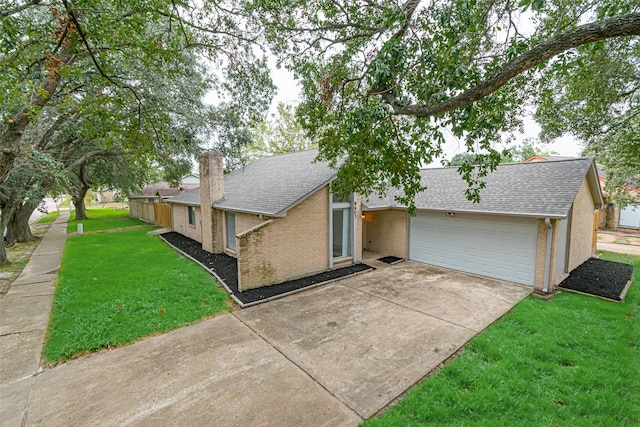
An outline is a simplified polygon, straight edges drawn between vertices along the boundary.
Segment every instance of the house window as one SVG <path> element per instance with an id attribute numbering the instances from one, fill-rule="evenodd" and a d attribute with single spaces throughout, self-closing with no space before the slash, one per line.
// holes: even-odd
<path id="1" fill-rule="evenodd" d="M 231 250 L 235 251 L 236 249 L 235 214 L 232 212 L 225 212 L 226 236 L 226 247 Z"/>
<path id="2" fill-rule="evenodd" d="M 350 208 L 341 208 L 339 209 L 333 209 L 333 231 L 332 229 L 333 237 L 333 258 L 339 258 L 351 256 L 350 249 Z"/>
<path id="3" fill-rule="evenodd" d="M 341 199 L 332 194 L 332 228 L 331 232 L 332 244 L 332 255 L 334 259 L 343 258 L 351 256 L 352 236 L 352 225 L 351 216 L 352 208 L 350 198 Z"/>
<path id="4" fill-rule="evenodd" d="M 195 226 L 196 224 L 196 219 L 195 208 L 192 206 L 188 206 L 188 221 L 189 225 Z"/>

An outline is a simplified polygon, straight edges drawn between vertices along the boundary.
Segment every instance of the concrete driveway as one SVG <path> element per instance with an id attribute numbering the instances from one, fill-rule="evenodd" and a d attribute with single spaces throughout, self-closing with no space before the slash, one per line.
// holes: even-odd
<path id="1" fill-rule="evenodd" d="M 2 425 L 175 425 L 305 425 L 350 426 L 377 413 L 454 353 L 465 343 L 530 293 L 530 288 L 409 262 L 391 266 L 381 265 L 378 270 L 257 306 L 223 315 L 124 347 L 92 355 L 1 386 Z M 30 386 L 30 400 L 22 402 L 12 398 Z"/>

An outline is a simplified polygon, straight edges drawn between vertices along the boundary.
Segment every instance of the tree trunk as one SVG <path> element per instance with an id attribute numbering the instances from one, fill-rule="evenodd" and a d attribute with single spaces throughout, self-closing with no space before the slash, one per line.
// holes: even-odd
<path id="1" fill-rule="evenodd" d="M 31 232 L 29 224 L 29 220 L 38 203 L 36 203 L 30 199 L 17 210 L 15 211 L 8 224 L 7 231 L 7 241 L 12 243 L 17 242 L 24 242 L 37 240 L 36 239 Z"/>
<path id="2" fill-rule="evenodd" d="M 6 203 L 2 205 L 2 210 L 0 214 L 0 266 L 10 263 L 7 256 L 4 235 L 5 226 L 6 227 L 15 210 L 11 203 Z"/>
<path id="3" fill-rule="evenodd" d="M 85 220 L 87 219 L 86 214 L 86 210 L 84 198 L 83 198 L 78 201 L 77 202 L 74 198 L 73 202 L 75 209 L 75 220 Z"/>
<path id="4" fill-rule="evenodd" d="M 9 262 L 6 251 L 4 239 L 3 237 L 1 240 L 0 238 L 0 266 L 2 266 L 8 264 Z"/>
<path id="5" fill-rule="evenodd" d="M 82 184 L 74 194 L 72 197 L 72 199 L 75 209 L 75 220 L 87 220 L 86 214 L 85 197 L 89 189 L 87 185 Z"/>

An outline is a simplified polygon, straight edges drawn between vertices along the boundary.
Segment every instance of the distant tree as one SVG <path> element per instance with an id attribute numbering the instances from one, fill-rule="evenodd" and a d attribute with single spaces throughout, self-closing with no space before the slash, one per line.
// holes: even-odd
<path id="1" fill-rule="evenodd" d="M 290 104 L 279 103 L 276 108 L 276 113 L 271 115 L 264 120 L 256 124 L 253 130 L 252 134 L 254 142 L 243 149 L 243 156 L 248 161 L 252 161 L 258 158 L 271 155 L 275 155 L 305 150 L 312 148 L 317 148 L 317 145 L 308 138 L 305 131 L 295 116 L 295 106 Z"/>
<path id="2" fill-rule="evenodd" d="M 509 149 L 509 151 L 514 161 L 521 162 L 530 158 L 534 156 L 540 156 L 544 157 L 549 156 L 558 155 L 558 152 L 551 150 L 546 149 L 542 146 L 545 144 L 530 138 L 526 138 L 520 145 L 516 145 Z"/>
<path id="3" fill-rule="evenodd" d="M 452 158 L 447 164 L 449 166 L 460 166 L 466 163 L 473 165 L 476 164 L 476 155 L 472 153 L 463 152 L 465 153 L 459 153 L 455 154 Z"/>

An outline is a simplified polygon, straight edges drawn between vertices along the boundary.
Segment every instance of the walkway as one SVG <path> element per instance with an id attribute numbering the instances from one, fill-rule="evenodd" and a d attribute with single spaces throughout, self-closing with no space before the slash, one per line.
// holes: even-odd
<path id="1" fill-rule="evenodd" d="M 619 253 L 640 256 L 640 234 L 633 232 L 602 230 L 598 230 L 598 236 L 597 249 L 602 250 Z"/>
<path id="2" fill-rule="evenodd" d="M 26 414 L 32 386 L 40 365 L 40 358 L 50 314 L 57 275 L 66 239 L 66 230 L 69 212 L 62 212 L 47 232 L 20 276 L 15 280 L 6 296 L 0 302 L 0 418 L 2 425 L 21 425 Z"/>

